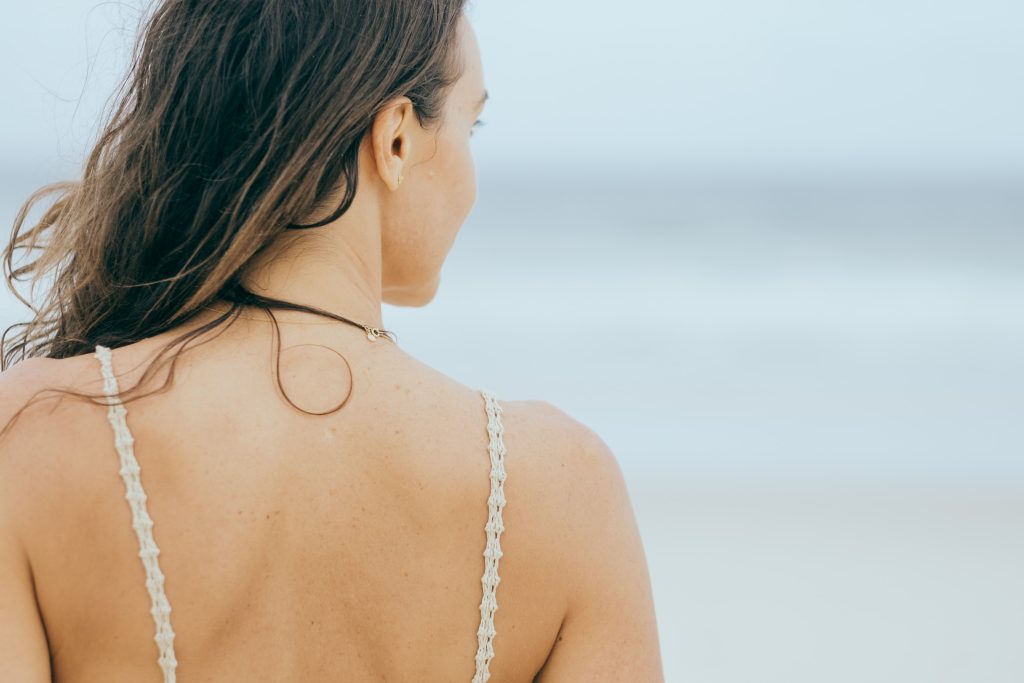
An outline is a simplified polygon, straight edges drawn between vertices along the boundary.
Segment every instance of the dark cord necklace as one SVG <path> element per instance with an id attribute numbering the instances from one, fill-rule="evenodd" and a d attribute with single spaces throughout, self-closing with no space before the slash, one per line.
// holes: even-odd
<path id="1" fill-rule="evenodd" d="M 365 332 L 368 340 L 375 341 L 380 338 L 385 338 L 393 343 L 397 344 L 396 338 L 393 332 L 380 328 L 357 322 L 339 315 L 332 313 L 332 319 L 338 320 L 362 328 Z M 247 319 L 248 320 L 261 321 L 261 319 L 243 315 L 240 312 L 235 314 L 235 317 Z M 302 323 L 305 324 L 330 324 L 325 322 L 323 323 Z"/>

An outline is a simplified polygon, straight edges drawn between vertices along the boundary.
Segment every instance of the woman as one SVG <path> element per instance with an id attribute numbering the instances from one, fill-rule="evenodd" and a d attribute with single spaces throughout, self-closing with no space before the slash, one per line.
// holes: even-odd
<path id="1" fill-rule="evenodd" d="M 505 401 L 452 380 L 405 354 L 381 320 L 381 303 L 423 307 L 436 293 L 441 265 L 476 198 L 469 138 L 486 98 L 478 45 L 461 0 L 290 0 L 199 2 L 167 0 L 146 20 L 122 96 L 78 183 L 47 187 L 29 199 L 16 221 L 6 265 L 12 279 L 49 279 L 49 297 L 3 356 L 0 457 L 0 667 L 4 681 L 286 681 L 661 681 L 662 677 L 649 573 L 617 459 L 594 432 L 544 401 Z M 53 189 L 61 193 L 38 224 L 24 230 L 28 207 Z M 23 251 L 34 258 L 16 269 L 12 255 Z"/>

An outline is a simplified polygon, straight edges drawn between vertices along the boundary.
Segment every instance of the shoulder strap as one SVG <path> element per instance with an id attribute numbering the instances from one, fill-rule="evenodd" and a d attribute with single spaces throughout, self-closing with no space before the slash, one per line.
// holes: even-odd
<path id="1" fill-rule="evenodd" d="M 112 369 L 112 353 L 108 347 L 97 345 L 94 354 L 100 363 L 108 409 L 108 419 L 115 433 L 115 446 L 120 459 L 120 472 L 126 488 L 126 498 L 131 508 L 134 528 L 140 545 L 139 555 L 145 568 L 147 588 L 151 598 L 151 612 L 156 628 L 155 640 L 160 653 L 158 662 L 163 672 L 165 683 L 175 683 L 177 663 L 173 646 L 174 634 L 170 621 L 171 608 L 164 592 L 164 576 L 160 569 L 157 557 L 160 552 L 152 535 L 153 522 L 148 513 L 146 502 L 147 498 L 140 479 L 140 468 L 134 453 L 133 445 L 134 441 L 126 421 L 127 410 L 121 401 L 117 381 Z"/>
<path id="2" fill-rule="evenodd" d="M 501 556 L 500 537 L 504 529 L 502 511 L 506 503 L 503 484 L 506 478 L 504 463 L 506 449 L 503 440 L 504 428 L 501 419 L 502 409 L 496 398 L 489 391 L 481 390 L 488 419 L 487 426 L 489 437 L 488 449 L 491 463 L 490 490 L 488 501 L 489 512 L 486 526 L 487 542 L 484 552 L 485 568 L 482 578 L 483 598 L 480 605 L 481 619 L 478 631 L 478 648 L 476 656 L 476 672 L 472 683 L 486 683 L 490 676 L 489 664 L 494 655 L 493 640 L 495 635 L 494 614 L 497 609 L 496 590 L 500 580 L 498 569 Z"/>

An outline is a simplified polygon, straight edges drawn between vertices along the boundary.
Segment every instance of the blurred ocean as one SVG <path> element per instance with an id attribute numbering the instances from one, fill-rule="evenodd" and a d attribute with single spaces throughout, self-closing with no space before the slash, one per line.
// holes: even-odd
<path id="1" fill-rule="evenodd" d="M 637 475 L 761 481 L 1024 484 L 1024 359 L 1024 187 L 1012 184 L 967 186 L 825 180 L 679 179 L 670 181 L 540 179 L 532 181 L 483 175 L 478 204 L 449 257 L 439 298 L 425 310 L 387 309 L 387 320 L 409 346 L 467 382 L 486 382 L 506 396 L 550 399 L 599 429 Z"/>
<path id="2" fill-rule="evenodd" d="M 1024 183 L 994 180 L 957 183 L 845 178 L 567 177 L 495 175 L 483 169 L 477 205 L 449 255 L 436 301 L 424 309 L 385 308 L 385 324 L 411 353 L 470 385 L 489 388 L 505 399 L 540 398 L 553 402 L 597 430 L 617 453 L 629 482 L 654 581 L 667 680 L 712 682 L 1020 682 L 1024 676 L 1024 387 Z M 7 225 L 32 182 L 8 172 L 0 204 Z M 0 310 L 5 326 L 23 317 L 9 296 Z"/>

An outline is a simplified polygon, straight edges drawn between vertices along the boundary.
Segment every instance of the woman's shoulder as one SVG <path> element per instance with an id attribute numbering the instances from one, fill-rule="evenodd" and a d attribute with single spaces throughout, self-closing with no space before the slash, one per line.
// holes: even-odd
<path id="1" fill-rule="evenodd" d="M 78 393 L 94 395 L 102 393 L 102 380 L 97 359 L 91 353 L 65 358 L 29 357 L 16 362 L 0 373 L 0 429 L 8 427 L 0 441 L 0 450 L 8 432 L 16 434 L 18 438 L 52 435 L 54 430 L 39 429 L 39 422 L 57 423 L 64 427 L 71 427 L 77 413 L 82 412 L 81 401 L 69 400 L 69 394 Z"/>
<path id="2" fill-rule="evenodd" d="M 627 516 L 631 513 L 626 482 L 617 456 L 602 437 L 591 427 L 559 406 L 545 400 L 503 401 L 503 423 L 507 448 L 506 465 L 510 478 L 519 477 L 524 483 L 537 524 L 544 527 L 551 543 L 565 553 L 567 563 L 589 552 L 587 547 L 602 533 L 602 527 L 612 515 Z"/>
<path id="3" fill-rule="evenodd" d="M 528 439 L 533 449 L 537 450 L 542 459 L 573 476 L 589 471 L 619 467 L 617 457 L 597 431 L 562 408 L 546 400 L 533 399 L 502 402 L 507 407 L 503 412 L 505 429 L 521 439 Z"/>
<path id="4" fill-rule="evenodd" d="M 29 538 L 36 523 L 44 523 L 56 501 L 83 495 L 89 488 L 95 473 L 94 463 L 105 445 L 113 442 L 110 429 L 103 418 L 105 406 L 68 395 L 74 392 L 91 395 L 103 394 L 97 359 L 87 354 L 61 359 L 34 357 L 23 359 L 0 372 L 0 459 L 0 497 L 11 504 L 6 510 L 16 510 Z"/>

